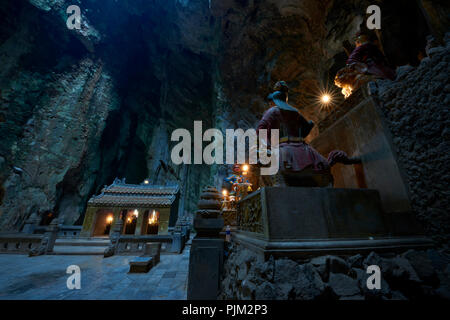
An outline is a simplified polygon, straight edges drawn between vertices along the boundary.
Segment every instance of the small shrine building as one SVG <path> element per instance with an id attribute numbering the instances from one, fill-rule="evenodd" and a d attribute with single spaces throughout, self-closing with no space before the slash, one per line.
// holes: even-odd
<path id="1" fill-rule="evenodd" d="M 168 234 L 169 227 L 173 227 L 177 221 L 178 215 L 178 208 L 180 189 L 178 185 L 169 185 L 161 186 L 151 185 L 147 179 L 141 185 L 126 184 L 125 180 L 115 179 L 112 185 L 103 188 L 100 195 L 92 197 L 88 202 L 80 237 L 108 237 L 114 228 L 115 223 L 120 218 L 123 222 L 122 234 L 129 235 L 164 235 Z"/>

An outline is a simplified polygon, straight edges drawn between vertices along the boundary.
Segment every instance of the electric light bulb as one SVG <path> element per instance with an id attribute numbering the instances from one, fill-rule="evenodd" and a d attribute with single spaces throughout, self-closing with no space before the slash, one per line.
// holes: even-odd
<path id="1" fill-rule="evenodd" d="M 331 100 L 331 99 L 330 95 L 326 94 L 324 94 L 321 99 L 322 102 L 326 104 L 330 102 Z"/>

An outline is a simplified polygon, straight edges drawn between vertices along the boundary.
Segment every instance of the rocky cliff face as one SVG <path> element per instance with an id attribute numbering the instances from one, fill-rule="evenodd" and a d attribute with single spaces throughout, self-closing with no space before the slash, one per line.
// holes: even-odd
<path id="1" fill-rule="evenodd" d="M 126 177 L 129 183 L 139 183 L 148 178 L 154 183 L 176 182 L 183 184 L 181 213 L 193 211 L 201 188 L 208 183 L 217 184 L 226 173 L 226 167 L 193 165 L 189 166 L 173 166 L 170 160 L 171 134 L 176 127 L 192 130 L 194 120 L 203 120 L 203 128 L 252 128 L 267 106 L 265 99 L 275 81 L 286 80 L 292 89 L 290 101 L 312 120 L 319 121 L 327 114 L 317 105 L 317 97 L 323 89 L 335 90 L 330 82 L 336 70 L 344 64 L 346 56 L 341 42 L 351 38 L 363 21 L 369 1 L 345 0 L 157 0 L 153 1 L 39 0 L 18 0 L 0 4 L 0 13 L 4 22 L 0 26 L 0 103 L 0 230 L 18 230 L 33 211 L 40 213 L 55 212 L 66 224 L 81 223 L 86 201 L 116 177 Z M 383 28 L 379 36 L 388 58 L 396 64 L 417 63 L 417 57 L 423 50 L 425 36 L 429 31 L 419 8 L 401 0 L 395 5 L 390 1 L 378 1 L 383 11 L 383 23 L 401 22 L 399 26 Z M 82 13 L 81 30 L 69 30 L 66 26 L 68 5 L 79 5 Z M 444 7 L 442 1 L 424 1 L 434 9 Z M 442 25 L 443 15 L 435 14 L 433 24 Z M 400 41 L 406 32 L 412 41 Z M 407 18 L 417 21 L 412 29 Z"/>
<path id="2" fill-rule="evenodd" d="M 378 93 L 384 113 L 393 136 L 393 141 L 409 187 L 412 205 L 418 219 L 426 229 L 427 233 L 439 242 L 448 243 L 450 232 L 449 193 L 448 188 L 450 181 L 450 161 L 449 156 L 450 120 L 449 116 L 450 92 L 449 74 L 450 70 L 450 34 L 446 36 L 446 45 L 433 48 L 428 51 L 429 56 L 421 61 L 420 65 L 415 68 L 411 66 L 398 67 L 398 76 L 396 82 L 380 81 L 373 87 Z"/>
<path id="3" fill-rule="evenodd" d="M 208 41 L 202 35 L 200 22 L 196 33 L 188 32 L 189 22 L 202 20 L 197 16 L 209 7 L 204 3 L 187 7 L 175 1 L 157 1 L 151 4 L 130 2 L 99 4 L 95 1 L 74 2 L 82 8 L 82 27 L 80 31 L 66 29 L 68 1 L 42 1 L 34 0 L 13 2 L 0 8 L 10 25 L 2 27 L 0 51 L 5 66 L 0 74 L 0 130 L 3 138 L 0 144 L 0 181 L 3 189 L 0 222 L 3 230 L 17 230 L 31 213 L 56 212 L 65 224 L 80 223 L 88 198 L 106 184 L 110 184 L 115 177 L 126 177 L 129 183 L 139 183 L 148 177 L 154 183 L 176 182 L 184 184 L 182 212 L 190 210 L 191 203 L 195 203 L 200 189 L 209 180 L 209 168 L 200 166 L 170 169 L 170 133 L 177 128 L 192 128 L 194 120 L 202 120 L 210 127 L 213 117 L 212 89 L 212 63 Z M 196 36 L 201 38 L 201 49 L 198 40 Z"/>

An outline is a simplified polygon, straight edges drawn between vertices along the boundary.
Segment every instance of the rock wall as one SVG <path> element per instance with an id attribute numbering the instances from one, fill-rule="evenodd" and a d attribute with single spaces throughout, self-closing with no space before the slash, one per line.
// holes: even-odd
<path id="1" fill-rule="evenodd" d="M 450 128 L 450 84 L 449 80 L 450 68 L 450 34 L 447 34 L 445 47 L 435 47 L 429 50 L 429 56 L 421 61 L 420 65 L 416 67 L 406 66 L 398 68 L 398 76 L 395 82 L 383 81 L 376 82 L 378 87 L 372 86 L 373 90 L 376 90 L 389 127 L 393 135 L 393 143 L 410 189 L 410 199 L 415 213 L 418 219 L 426 229 L 427 234 L 442 243 L 448 243 L 450 239 L 450 193 L 448 188 L 450 181 Z"/>
<path id="2" fill-rule="evenodd" d="M 392 254 L 379 255 L 373 252 L 367 255 L 341 256 L 322 256 L 311 259 L 296 261 L 287 258 L 277 259 L 271 258 L 265 262 L 261 260 L 251 251 L 235 243 L 228 251 L 228 257 L 225 261 L 224 272 L 219 299 L 260 300 L 370 300 L 376 299 L 384 300 L 450 299 L 450 252 L 443 250 L 439 251 L 435 250 L 421 251 L 410 250 L 400 255 Z M 368 290 L 367 279 L 371 274 L 367 274 L 367 266 L 378 265 L 381 271 L 381 289 Z"/>

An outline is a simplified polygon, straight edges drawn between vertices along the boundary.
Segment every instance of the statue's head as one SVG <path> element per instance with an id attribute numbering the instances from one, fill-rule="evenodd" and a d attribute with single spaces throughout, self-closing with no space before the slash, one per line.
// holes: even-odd
<path id="1" fill-rule="evenodd" d="M 279 92 L 283 93 L 285 97 L 285 101 L 288 102 L 288 98 L 289 88 L 286 82 L 284 81 L 279 81 L 274 85 L 273 89 L 275 92 Z"/>
<path id="2" fill-rule="evenodd" d="M 232 171 L 236 174 L 240 174 L 241 172 L 241 166 L 238 164 L 234 164 L 232 168 Z"/>
<path id="3" fill-rule="evenodd" d="M 370 39 L 368 34 L 367 34 L 363 32 L 357 32 L 354 39 L 356 47 L 358 47 L 365 43 L 369 42 Z"/>

